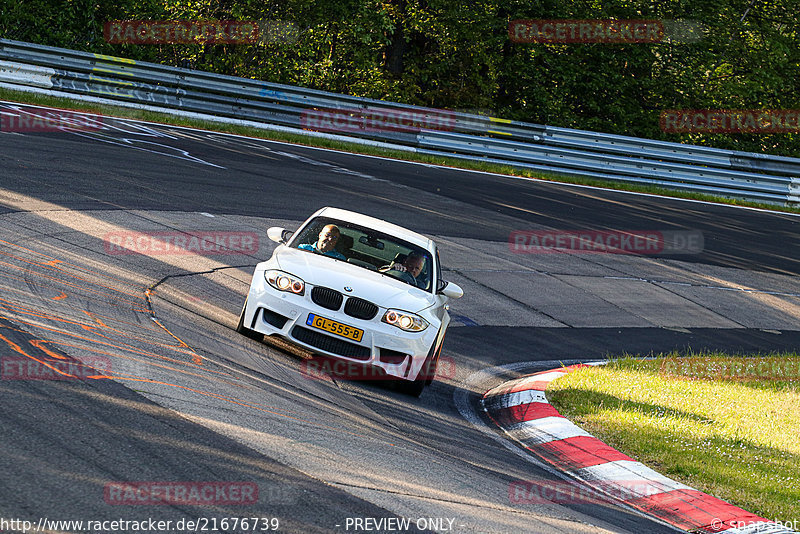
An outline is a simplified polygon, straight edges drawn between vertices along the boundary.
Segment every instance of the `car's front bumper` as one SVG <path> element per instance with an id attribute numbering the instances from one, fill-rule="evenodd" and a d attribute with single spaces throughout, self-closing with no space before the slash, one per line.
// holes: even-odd
<path id="1" fill-rule="evenodd" d="M 275 289 L 264 280 L 263 270 L 257 269 L 253 277 L 244 314 L 244 323 L 246 327 L 269 336 L 277 336 L 315 353 L 381 368 L 386 375 L 407 380 L 416 380 L 432 347 L 436 342 L 440 324 L 438 319 L 430 314 L 421 314 L 429 324 L 422 332 L 407 332 L 381 321 L 387 308 L 379 306 L 374 318 L 365 320 L 346 314 L 344 303 L 337 311 L 317 305 L 311 298 L 312 286 L 307 284 L 304 296 Z M 363 336 L 359 342 L 315 328 L 306 323 L 310 313 L 356 328 L 363 330 Z"/>

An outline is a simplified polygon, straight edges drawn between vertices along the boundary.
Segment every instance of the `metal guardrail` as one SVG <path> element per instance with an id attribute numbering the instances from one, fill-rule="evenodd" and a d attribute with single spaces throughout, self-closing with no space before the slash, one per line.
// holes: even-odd
<path id="1" fill-rule="evenodd" d="M 72 94 L 106 98 L 118 102 L 134 103 L 306 130 L 324 131 L 411 147 L 417 152 L 497 163 L 567 175 L 651 185 L 758 201 L 794 205 L 800 204 L 800 159 L 734 151 L 526 123 L 479 115 L 426 108 L 259 81 L 108 56 L 0 39 L 0 83 L 41 88 Z"/>

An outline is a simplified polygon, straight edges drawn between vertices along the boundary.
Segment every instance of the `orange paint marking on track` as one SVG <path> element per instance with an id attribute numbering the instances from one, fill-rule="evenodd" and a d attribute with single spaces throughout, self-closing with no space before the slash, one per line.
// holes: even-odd
<path id="1" fill-rule="evenodd" d="M 97 324 L 112 330 L 123 332 L 112 327 L 108 326 L 103 322 L 98 320 L 97 318 L 107 319 L 108 320 L 117 323 L 134 327 L 140 330 L 147 330 L 160 331 L 157 327 L 146 328 L 140 323 L 133 323 L 105 315 L 102 315 L 95 312 L 90 312 L 83 310 L 82 311 L 94 320 Z M 151 315 L 149 310 L 142 310 L 134 309 L 131 311 L 140 312 L 146 314 L 149 316 Z"/>
<path id="2" fill-rule="evenodd" d="M 52 300 L 57 300 L 55 301 L 61 300 L 67 298 L 67 294 L 65 292 L 61 291 L 61 295 L 55 297 L 54 296 Z"/>
<path id="3" fill-rule="evenodd" d="M 204 369 L 206 374 L 180 369 L 155 362 L 121 354 L 102 350 L 98 348 L 58 341 L 41 339 L 39 340 L 30 340 L 29 343 L 52 357 L 59 359 L 67 359 L 62 356 L 44 347 L 45 343 L 65 346 L 100 354 L 143 363 L 156 367 L 186 375 L 205 379 L 239 388 L 248 387 L 239 382 L 230 380 L 233 376 L 227 371 L 213 371 L 208 368 Z M 93 343 L 97 341 L 54 329 L 48 329 Z M 109 347 L 141 353 L 135 349 L 129 349 L 108 343 Z M 22 333 L 28 333 L 24 330 L 1 325 L 0 328 L 7 328 Z M 101 378 L 115 378 L 115 375 L 96 375 Z M 14 344 L 24 356 L 28 356 L 19 345 Z M 184 365 L 185 362 L 177 360 L 170 360 Z M 208 376 L 208 374 L 217 375 L 219 376 Z"/>
<path id="4" fill-rule="evenodd" d="M 193 350 L 182 340 L 168 329 L 152 314 L 152 320 L 160 327 L 171 336 L 175 339 L 183 346 L 192 350 L 193 355 L 192 362 L 197 365 L 203 365 L 202 358 Z M 151 296 L 154 292 L 152 288 L 148 288 L 145 292 L 145 296 L 148 303 L 152 310 L 152 305 Z"/>
<path id="5" fill-rule="evenodd" d="M 181 369 L 157 362 L 136 357 L 102 350 L 95 347 L 89 347 L 72 343 L 56 341 L 47 341 L 52 344 L 86 351 L 131 361 L 142 363 L 146 365 L 170 371 L 184 375 L 191 376 L 228 385 L 233 387 L 244 388 L 242 384 L 232 380 L 232 375 L 226 372 L 212 371 L 205 369 L 206 373 L 218 375 L 220 376 L 208 376 L 208 374 Z M 115 378 L 119 376 L 112 373 L 107 378 Z"/>
<path id="6" fill-rule="evenodd" d="M 0 340 L 2 340 L 6 342 L 12 350 L 16 352 L 25 356 L 29 356 L 18 344 L 12 341 L 0 334 Z"/>
<path id="7" fill-rule="evenodd" d="M 144 356 L 148 356 L 176 363 L 187 364 L 182 360 L 178 360 L 160 355 L 156 353 L 140 349 L 122 346 L 111 343 L 104 342 L 100 340 L 86 337 L 70 332 L 52 327 L 49 327 L 29 322 L 23 321 L 19 319 L 13 319 L 24 324 L 76 338 L 92 343 L 97 343 L 101 345 L 108 346 L 140 354 Z M 11 318 L 0 315 L 0 317 L 12 321 Z M 186 353 L 185 351 L 181 351 L 176 348 L 172 349 L 181 352 Z M 90 330 L 92 327 L 86 328 Z"/>
<path id="8" fill-rule="evenodd" d="M 206 369 L 206 373 L 219 375 L 218 377 L 208 376 L 209 375 L 184 370 L 151 361 L 112 352 L 104 351 L 94 347 L 88 347 L 81 345 L 64 342 L 49 340 L 31 340 L 28 342 L 36 347 L 41 349 L 47 354 L 60 359 L 67 359 L 62 356 L 45 349 L 42 345 L 46 343 L 57 345 L 61 345 L 91 352 L 133 361 L 139 362 L 156 367 L 187 375 L 214 381 L 218 381 L 232 386 L 242 388 L 242 384 L 223 378 L 226 377 L 232 377 L 229 373 L 221 371 L 213 371 Z M 6 328 L 24 334 L 29 333 L 24 330 L 7 326 L 0 326 L 0 328 Z M 29 357 L 24 351 L 20 353 Z M 177 363 L 186 363 L 181 361 L 177 361 Z M 14 344 L 21 350 L 19 345 Z"/>
<path id="9" fill-rule="evenodd" d="M 113 357 L 140 362 L 156 367 L 189 376 L 210 380 L 238 388 L 245 388 L 249 386 L 230 379 L 232 374 L 212 371 L 206 368 L 204 374 L 180 369 L 155 362 L 99 349 L 71 343 L 39 339 L 41 340 L 30 340 L 29 343 L 49 355 L 62 360 L 66 358 L 44 347 L 45 343 L 65 346 Z M 112 374 L 91 375 L 83 378 L 100 379 L 108 379 L 133 380 L 160 384 L 185 389 L 232 403 L 303 422 L 315 423 L 267 408 L 257 403 L 244 403 L 220 394 L 198 390 L 184 386 L 138 377 L 132 377 Z M 28 354 L 17 344 L 0 335 L 0 339 L 6 341 L 15 351 L 40 363 L 67 377 L 74 377 L 55 368 L 43 361 Z M 4 327 L 22 333 L 26 333 L 24 330 L 8 327 Z M 207 373 L 221 375 L 216 377 L 207 375 Z M 349 433 L 353 435 L 366 437 L 360 434 Z"/>
<path id="10" fill-rule="evenodd" d="M 163 325 L 160 321 L 154 317 L 151 319 L 166 332 L 182 345 L 181 346 L 188 348 L 192 353 L 192 363 L 199 365 L 203 365 L 203 361 L 199 354 L 198 354 L 187 344 Z"/>
<path id="11" fill-rule="evenodd" d="M 209 377 L 200 373 L 178 369 L 164 365 L 144 361 L 144 363 L 163 369 L 177 372 L 184 375 L 196 377 L 214 381 L 223 384 L 242 389 L 253 386 L 244 385 L 239 382 L 222 378 L 214 377 Z M 116 357 L 132 361 L 143 362 L 143 360 L 133 357 L 125 356 L 79 345 L 62 342 L 57 342 L 53 341 L 52 343 L 97 353 L 109 356 Z M 188 389 L 196 391 L 190 388 L 146 378 L 140 377 L 134 377 L 130 379 L 136 379 Z M 127 375 L 118 375 L 110 374 L 108 375 L 95 375 L 101 378 L 114 379 L 124 379 Z M 256 403 L 250 404 L 258 410 L 267 405 Z M 226 397 L 219 394 L 208 392 L 207 394 L 211 396 L 217 396 L 226 401 Z M 284 410 L 284 412 L 291 413 L 299 413 L 289 410 Z M 262 408 L 268 412 L 269 408 Z"/>
<path id="12" fill-rule="evenodd" d="M 117 333 L 127 338 L 139 341 L 148 344 L 174 350 L 177 350 L 175 346 L 149 340 L 145 338 L 133 335 L 122 330 L 109 326 L 96 317 L 103 317 L 89 311 L 81 310 L 88 316 L 98 325 L 106 329 Z M 190 352 L 184 351 L 177 351 L 181 353 L 189 353 L 196 354 L 194 350 L 187 344 L 168 330 L 160 323 L 155 319 L 149 311 L 142 311 L 149 316 L 150 321 L 158 325 L 152 329 L 157 332 L 165 331 L 178 341 L 180 347 L 189 349 Z M 117 321 L 140 329 L 144 328 L 139 324 L 129 323 L 124 321 Z M 117 319 L 109 318 L 115 321 Z"/>
<path id="13" fill-rule="evenodd" d="M 31 359 L 49 368 L 62 376 L 75 378 L 74 375 L 69 374 L 62 371 L 54 367 L 46 362 L 28 354 L 17 344 L 0 334 L 0 340 L 4 341 L 10 346 L 12 350 L 21 354 L 26 357 Z"/>
<path id="14" fill-rule="evenodd" d="M 97 325 L 107 329 L 113 329 L 109 327 L 92 312 L 90 312 L 86 310 L 80 310 L 85 314 L 97 324 Z"/>
<path id="15" fill-rule="evenodd" d="M 11 291 L 28 296 L 32 293 L 29 291 L 22 290 L 6 286 L 4 286 L 2 291 Z M 13 279 L 28 283 L 24 277 L 14 276 L 4 272 L 0 272 L 0 276 Z M 82 296 L 81 299 L 100 301 L 107 305 L 117 305 L 108 303 L 106 299 L 101 299 L 88 296 Z M 151 314 L 150 310 L 133 307 L 131 311 Z M 140 327 L 142 325 L 131 323 L 127 323 L 123 321 L 118 321 L 124 324 L 129 324 Z"/>
<path id="16" fill-rule="evenodd" d="M 55 260 L 56 258 L 41 252 L 33 250 L 11 242 L 0 239 L 0 243 L 8 245 L 8 246 L 17 248 L 31 253 L 37 255 L 41 256 L 50 260 Z"/>
<path id="17" fill-rule="evenodd" d="M 91 329 L 95 328 L 94 326 L 85 324 L 74 320 L 60 318 L 46 312 L 41 311 L 0 298 L 0 307 L 25 315 L 30 315 L 32 316 L 81 327 L 85 329 Z"/>
<path id="18" fill-rule="evenodd" d="M 67 331 L 23 321 L 16 319 L 21 323 L 33 326 L 91 343 L 118 349 L 124 352 L 129 352 L 143 356 L 150 357 L 183 366 L 187 365 L 186 360 L 180 360 L 160 355 L 156 353 L 131 347 L 122 346 L 111 343 L 104 342 L 100 340 L 86 337 Z M 69 346 L 95 352 L 102 352 L 98 349 L 84 347 L 63 342 L 48 341 L 48 343 L 52 343 Z M 206 369 L 206 373 L 222 376 L 231 376 L 229 373 L 225 372 Z M 135 360 L 152 365 L 158 365 L 154 362 L 149 362 L 146 360 Z M 123 354 L 105 353 L 112 356 L 125 357 Z M 0 318 L 11 320 L 10 318 L 0 315 Z M 169 368 L 178 372 L 185 372 L 177 369 Z M 20 332 L 28 333 L 22 330 L 13 329 Z M 200 374 L 196 374 L 196 376 L 205 376 Z"/>
<path id="19" fill-rule="evenodd" d="M 197 365 L 202 365 L 202 359 L 191 347 L 176 336 L 160 323 L 158 320 L 151 316 L 151 320 L 165 331 L 179 343 L 179 347 L 188 349 L 188 351 L 182 351 L 173 346 L 161 343 L 149 341 L 138 337 L 130 335 L 120 330 L 109 327 L 99 320 L 90 312 L 82 310 L 99 325 L 107 329 L 118 333 L 126 338 L 133 339 L 149 344 L 176 351 L 183 354 L 191 354 L 193 363 Z M 94 333 L 112 341 L 110 337 L 93 330 Z M 126 342 L 124 345 L 129 346 Z"/>
<path id="20" fill-rule="evenodd" d="M 93 333 L 108 340 L 113 343 L 115 342 L 120 344 L 119 347 L 133 347 L 129 344 L 121 341 L 115 340 L 106 335 L 101 333 L 96 330 L 92 329 Z M 171 349 L 183 354 L 192 355 L 192 359 L 199 358 L 199 357 L 190 347 L 188 351 L 183 351 L 173 347 L 166 345 L 161 347 Z"/>
<path id="21" fill-rule="evenodd" d="M 43 345 L 49 341 L 42 339 L 37 340 L 29 340 L 30 344 L 50 356 L 57 359 L 67 359 L 66 357 L 56 353 L 55 353 Z"/>
<path id="22" fill-rule="evenodd" d="M 53 267 L 55 268 L 57 263 L 64 263 L 63 261 L 47 254 L 42 253 L 26 247 L 0 239 L 0 243 L 40 256 L 48 259 L 49 261 L 41 263 L 37 263 L 40 265 Z M 74 264 L 67 264 L 79 271 L 97 276 L 104 279 L 111 280 L 123 283 L 127 283 L 127 281 L 120 277 L 111 276 L 106 273 L 101 271 L 97 271 Z M 0 252 L 0 254 L 16 257 L 4 252 Z M 58 268 L 57 270 L 67 273 L 62 269 Z"/>
<path id="23" fill-rule="evenodd" d="M 95 326 L 86 324 L 76 321 L 60 318 L 44 312 L 40 312 L 20 305 L 10 305 L 0 303 L 0 307 L 22 314 L 76 326 L 110 340 L 110 338 L 99 333 Z M 193 355 L 196 352 L 186 345 L 190 350 L 182 350 L 183 347 L 174 346 L 163 343 L 155 342 L 142 338 L 126 334 L 118 330 L 112 329 L 129 338 L 134 339 L 143 343 L 171 350 L 183 354 Z M 11 302 L 1 298 L 0 301 L 7 302 Z M 91 316 L 88 312 L 84 312 Z"/>
<path id="24" fill-rule="evenodd" d="M 138 302 L 114 295 L 90 289 L 86 287 L 52 276 L 41 273 L 34 272 L 29 269 L 24 269 L 23 267 L 5 262 L 0 261 L 0 265 L 5 265 L 11 268 L 19 270 L 24 270 L 26 273 L 33 274 L 44 279 L 48 279 L 78 290 L 111 297 L 128 303 L 133 305 L 138 303 Z M 134 296 L 138 296 L 137 294 L 118 290 L 104 286 L 91 281 L 89 280 L 83 279 L 81 280 L 110 290 L 114 293 L 119 293 L 123 295 Z"/>
<path id="25" fill-rule="evenodd" d="M 115 292 L 131 295 L 135 295 L 135 293 L 131 293 L 113 288 L 72 273 L 56 265 L 64 262 L 60 260 L 54 259 L 48 262 L 42 262 L 30 260 L 7 252 L 0 251 L 0 254 L 28 264 L 43 267 L 47 267 L 78 280 L 91 283 L 111 290 Z M 82 268 L 73 264 L 71 266 L 77 270 L 89 273 L 100 278 L 109 279 L 126 284 L 128 282 L 118 277 L 112 278 L 102 273 Z M 2 262 L 10 266 L 14 266 L 13 264 L 9 264 Z M 29 272 L 30 268 L 25 270 Z"/>
<path id="26" fill-rule="evenodd" d="M 28 281 L 24 278 L 24 277 L 12 275 L 6 272 L 0 272 L 0 276 L 2 276 L 6 278 L 18 280 L 24 282 Z M 29 292 L 25 293 L 29 295 Z M 7 288 L 10 289 L 12 288 Z"/>

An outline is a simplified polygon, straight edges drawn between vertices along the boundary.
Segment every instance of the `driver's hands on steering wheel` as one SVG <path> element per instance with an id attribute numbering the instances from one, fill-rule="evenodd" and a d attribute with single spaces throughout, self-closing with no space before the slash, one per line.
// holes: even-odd
<path id="1" fill-rule="evenodd" d="M 396 270 L 402 272 L 407 272 L 408 270 L 403 264 L 394 262 L 390 267 L 390 270 Z"/>

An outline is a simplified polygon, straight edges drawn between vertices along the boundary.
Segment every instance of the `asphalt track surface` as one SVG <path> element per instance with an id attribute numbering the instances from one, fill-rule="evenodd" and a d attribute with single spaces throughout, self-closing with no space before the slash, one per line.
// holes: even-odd
<path id="1" fill-rule="evenodd" d="M 567 360 L 596 360 L 612 354 L 715 348 L 741 353 L 796 349 L 800 340 L 799 217 L 495 176 L 173 128 L 109 120 L 101 132 L 1 133 L 0 147 L 0 356 L 44 362 L 103 359 L 114 379 L 52 380 L 5 380 L 0 383 L 2 407 L 0 518 L 80 520 L 278 517 L 281 532 L 355 532 L 352 519 L 403 517 L 440 520 L 419 523 L 419 530 L 463 532 L 672 532 L 669 528 L 617 506 L 578 502 L 512 502 L 507 491 L 511 482 L 559 480 L 482 425 L 476 398 L 499 382 Z M 298 356 L 239 336 L 233 330 L 254 265 L 272 252 L 265 228 L 276 224 L 291 227 L 325 204 L 374 215 L 435 237 L 441 248 L 447 276 L 464 287 L 467 296 L 452 305 L 454 321 L 444 343 L 449 372 L 414 400 L 383 384 L 309 379 Z M 515 254 L 507 244 L 512 230 L 698 230 L 705 237 L 702 253 L 662 255 Z M 260 489 L 257 503 L 139 506 L 108 501 L 103 491 L 111 481 L 250 481 Z M 261 238 L 256 253 L 211 255 L 115 254 L 106 249 L 109 232 L 201 231 L 249 231 Z M 475 372 L 497 369 L 476 382 Z"/>

